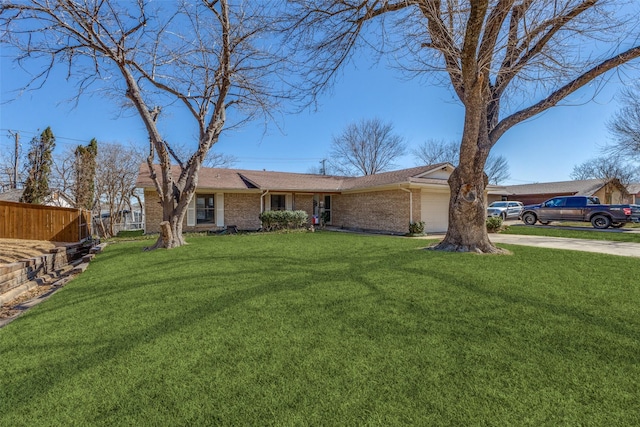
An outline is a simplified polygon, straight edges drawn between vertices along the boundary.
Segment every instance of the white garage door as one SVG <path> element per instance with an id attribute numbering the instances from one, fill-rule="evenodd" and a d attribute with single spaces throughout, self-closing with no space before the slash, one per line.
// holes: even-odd
<path id="1" fill-rule="evenodd" d="M 431 233 L 442 232 L 446 232 L 448 227 L 448 222 L 449 192 L 435 192 L 423 189 L 421 197 L 421 213 L 422 219 L 425 223 L 425 232 Z"/>

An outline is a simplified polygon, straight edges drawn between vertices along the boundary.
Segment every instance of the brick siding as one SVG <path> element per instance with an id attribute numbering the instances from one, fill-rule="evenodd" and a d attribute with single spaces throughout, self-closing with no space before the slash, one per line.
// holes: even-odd
<path id="1" fill-rule="evenodd" d="M 311 219 L 313 215 L 313 195 L 309 194 L 294 194 L 294 210 L 303 210 L 308 214 L 309 218 L 309 223 L 311 223 Z"/>
<path id="2" fill-rule="evenodd" d="M 371 192 L 333 195 L 332 218 L 332 225 L 352 229 L 368 230 L 403 234 L 408 232 L 410 219 L 409 210 L 409 193 L 402 190 L 391 190 Z M 413 221 L 420 221 L 420 190 L 413 190 Z"/>
<path id="3" fill-rule="evenodd" d="M 254 193 L 224 193 L 224 219 L 225 225 L 235 225 L 241 230 L 256 230 L 260 228 L 261 224 L 259 219 L 260 209 L 260 194 Z M 162 220 L 162 207 L 159 202 L 159 198 L 156 192 L 148 190 L 144 192 L 145 200 L 146 228 L 146 233 L 157 233 L 160 231 L 159 224 Z M 206 224 L 189 227 L 186 222 L 186 214 L 183 224 L 183 231 L 201 231 L 214 230 L 219 228 L 212 224 Z"/>
<path id="4" fill-rule="evenodd" d="M 409 210 L 409 193 L 402 190 L 381 191 L 347 194 L 332 194 L 332 225 L 349 229 L 367 230 L 402 234 L 407 233 L 410 219 Z M 235 225 L 241 230 L 257 230 L 261 226 L 259 218 L 260 210 L 260 194 L 254 193 L 224 193 L 224 219 L 225 225 Z M 145 191 L 146 233 L 159 233 L 159 224 L 162 218 L 162 211 L 156 191 Z M 313 194 L 294 194 L 294 209 L 306 211 L 310 219 L 313 214 Z M 413 204 L 413 221 L 419 221 L 421 217 L 421 190 L 412 190 Z M 200 231 L 217 229 L 215 225 L 209 224 L 192 227 L 186 227 L 186 214 L 183 226 L 183 231 Z"/>
<path id="5" fill-rule="evenodd" d="M 225 193 L 224 198 L 224 213 L 225 225 L 236 225 L 241 230 L 256 230 L 261 227 L 261 223 L 259 219 L 260 211 L 260 194 L 254 193 Z"/>
<path id="6" fill-rule="evenodd" d="M 162 208 L 158 194 L 155 190 L 145 190 L 144 193 L 145 219 L 145 233 L 160 233 L 160 228 L 159 224 L 162 220 Z"/>

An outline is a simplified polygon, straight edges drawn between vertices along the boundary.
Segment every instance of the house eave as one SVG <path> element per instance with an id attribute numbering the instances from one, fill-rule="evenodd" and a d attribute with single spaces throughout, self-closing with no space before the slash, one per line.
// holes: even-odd
<path id="1" fill-rule="evenodd" d="M 252 193 L 259 194 L 264 190 L 258 189 L 241 189 L 233 188 L 213 187 L 209 187 L 197 186 L 196 193 L 210 192 L 217 193 Z M 156 191 L 155 187 L 149 186 L 142 187 L 135 187 L 141 189 L 145 191 L 150 191 L 154 192 Z"/>
<path id="2" fill-rule="evenodd" d="M 384 191 L 403 189 L 431 189 L 447 191 L 449 188 L 447 181 L 441 184 L 437 183 L 423 183 L 410 181 L 382 185 L 353 189 L 349 189 L 341 191 L 342 194 L 350 194 L 371 192 Z"/>

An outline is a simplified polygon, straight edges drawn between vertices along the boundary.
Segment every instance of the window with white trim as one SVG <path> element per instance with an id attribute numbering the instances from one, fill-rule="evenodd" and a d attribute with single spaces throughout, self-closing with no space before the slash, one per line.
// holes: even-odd
<path id="1" fill-rule="evenodd" d="M 271 203 L 270 210 L 274 211 L 277 210 L 287 210 L 286 201 L 286 195 L 284 194 L 271 194 L 270 201 Z"/>
<path id="2" fill-rule="evenodd" d="M 215 224 L 215 199 L 214 194 L 196 194 L 196 224 Z"/>

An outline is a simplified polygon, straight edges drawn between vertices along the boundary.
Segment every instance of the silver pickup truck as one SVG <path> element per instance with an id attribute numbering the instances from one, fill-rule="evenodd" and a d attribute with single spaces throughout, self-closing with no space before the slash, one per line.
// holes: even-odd
<path id="1" fill-rule="evenodd" d="M 550 199 L 540 204 L 525 206 L 520 216 L 521 220 L 528 225 L 533 225 L 538 221 L 543 224 L 547 224 L 553 221 L 591 222 L 593 227 L 599 229 L 605 229 L 611 226 L 617 228 L 621 227 L 630 222 L 640 222 L 640 205 L 631 205 L 627 204 L 613 205 L 601 204 L 597 197 L 575 196 L 564 196 Z"/>

